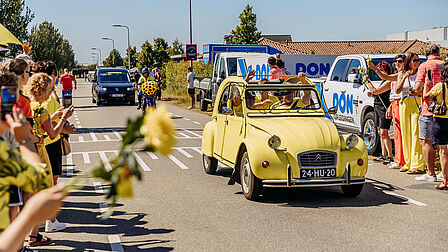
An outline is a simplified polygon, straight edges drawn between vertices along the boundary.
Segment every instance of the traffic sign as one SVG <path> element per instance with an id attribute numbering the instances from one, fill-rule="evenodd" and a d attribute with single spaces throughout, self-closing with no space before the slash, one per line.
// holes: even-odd
<path id="1" fill-rule="evenodd" d="M 186 44 L 186 60 L 197 60 L 197 44 Z"/>

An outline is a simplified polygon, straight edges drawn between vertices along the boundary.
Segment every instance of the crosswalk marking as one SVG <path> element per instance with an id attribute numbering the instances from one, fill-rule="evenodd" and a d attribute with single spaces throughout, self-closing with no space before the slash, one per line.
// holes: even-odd
<path id="1" fill-rule="evenodd" d="M 120 239 L 118 235 L 109 235 L 108 238 L 111 248 L 111 251 L 116 252 L 124 252 L 124 250 L 121 244 L 121 243 Z"/>
<path id="2" fill-rule="evenodd" d="M 100 212 L 103 213 L 105 213 L 107 211 L 108 207 L 108 203 L 99 203 Z"/>
<path id="3" fill-rule="evenodd" d="M 187 152 L 181 148 L 174 148 L 185 156 L 189 158 L 190 158 L 194 157 Z"/>
<path id="4" fill-rule="evenodd" d="M 95 192 L 97 193 L 104 194 L 104 191 L 102 187 L 101 182 L 94 182 L 93 185 L 94 183 Z"/>
<path id="5" fill-rule="evenodd" d="M 113 131 L 113 134 L 120 140 L 122 140 L 122 136 L 116 131 Z"/>
<path id="6" fill-rule="evenodd" d="M 196 121 L 193 121 L 194 124 L 200 125 L 200 123 Z"/>
<path id="7" fill-rule="evenodd" d="M 158 159 L 160 159 L 152 152 L 146 152 L 151 158 L 155 160 Z"/>
<path id="8" fill-rule="evenodd" d="M 186 166 L 175 157 L 171 154 L 169 154 L 168 157 L 169 158 L 183 170 L 190 169 Z"/>
<path id="9" fill-rule="evenodd" d="M 83 136 L 79 136 L 78 139 L 79 142 L 84 142 L 84 140 Z"/>
<path id="10" fill-rule="evenodd" d="M 138 163 L 142 168 L 145 171 L 151 171 L 151 170 L 141 158 L 134 152 L 135 153 L 133 153 Z"/>
<path id="11" fill-rule="evenodd" d="M 111 141 L 111 139 L 109 135 L 104 135 L 105 140 L 107 141 Z"/>
<path id="12" fill-rule="evenodd" d="M 92 139 L 92 141 L 98 141 L 98 140 L 94 132 L 89 132 Z"/>
<path id="13" fill-rule="evenodd" d="M 107 157 L 108 156 L 106 156 L 104 151 L 100 151 L 99 154 L 100 157 L 103 163 L 106 170 L 110 171 L 112 168 Z"/>
<path id="14" fill-rule="evenodd" d="M 71 153 L 67 155 L 66 158 L 67 169 L 66 174 L 67 177 L 72 177 L 74 173 L 73 168 L 73 164 L 72 153 Z"/>
<path id="15" fill-rule="evenodd" d="M 185 129 L 180 129 L 183 130 L 185 132 L 186 132 L 192 135 L 197 137 L 202 138 L 202 136 L 189 130 Z"/>
<path id="16" fill-rule="evenodd" d="M 183 137 L 188 138 L 189 136 L 183 133 L 177 133 Z"/>
<path id="17" fill-rule="evenodd" d="M 193 147 L 192 149 L 196 151 L 198 153 L 202 155 L 202 152 L 200 147 Z"/>
<path id="18" fill-rule="evenodd" d="M 92 163 L 90 162 L 90 158 L 88 154 L 89 153 L 84 153 L 86 152 L 82 153 L 85 165 L 86 164 Z"/>

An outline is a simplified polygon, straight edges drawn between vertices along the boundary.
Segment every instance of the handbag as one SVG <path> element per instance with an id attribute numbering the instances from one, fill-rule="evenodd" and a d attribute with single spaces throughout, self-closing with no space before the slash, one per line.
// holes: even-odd
<path id="1" fill-rule="evenodd" d="M 63 156 L 67 156 L 71 151 L 71 146 L 69 142 L 69 135 L 65 134 L 61 134 L 61 144 L 62 154 Z"/>
<path id="2" fill-rule="evenodd" d="M 433 98 L 428 106 L 428 111 L 434 114 L 435 115 L 446 115 L 447 111 L 447 108 L 445 100 L 445 95 L 446 83 L 443 83 L 442 92 L 442 103 L 440 104 L 437 103 L 437 98 L 435 97 Z"/>

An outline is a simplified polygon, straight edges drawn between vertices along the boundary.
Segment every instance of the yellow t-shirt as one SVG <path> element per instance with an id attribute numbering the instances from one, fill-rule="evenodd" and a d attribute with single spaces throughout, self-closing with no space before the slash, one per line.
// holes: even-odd
<path id="1" fill-rule="evenodd" d="M 271 104 L 265 105 L 261 105 L 255 106 L 255 109 L 270 109 L 271 105 L 277 103 L 279 101 L 278 97 L 271 95 L 269 95 L 267 99 L 271 100 L 272 102 Z M 262 96 L 256 96 L 255 99 L 255 104 L 258 104 L 262 102 L 261 97 Z"/>
<path id="2" fill-rule="evenodd" d="M 441 104 L 443 99 L 442 97 L 443 91 L 443 87 L 444 85 L 441 83 L 437 83 L 430 91 L 433 96 L 437 97 L 437 103 L 440 104 Z M 445 84 L 445 99 L 445 103 L 448 104 L 448 85 Z M 448 118 L 448 113 L 444 115 L 434 115 L 434 117 L 444 118 Z"/>
<path id="3" fill-rule="evenodd" d="M 47 110 L 50 115 L 51 115 L 57 111 L 61 106 L 57 100 L 51 95 L 47 101 L 43 102 L 42 106 Z M 60 135 L 57 136 L 57 137 L 53 139 L 53 140 L 48 137 L 47 136 L 44 140 L 44 145 L 48 145 L 53 143 L 59 140 L 60 139 Z M 59 123 L 60 119 L 59 118 L 54 121 L 57 123 Z"/>
<path id="4" fill-rule="evenodd" d="M 281 105 L 282 101 L 282 100 L 279 101 L 271 105 L 271 108 L 274 107 L 274 109 L 291 109 L 294 105 L 294 108 L 298 108 L 306 106 L 307 105 L 303 103 L 300 97 L 294 97 L 292 102 L 291 105 Z"/>

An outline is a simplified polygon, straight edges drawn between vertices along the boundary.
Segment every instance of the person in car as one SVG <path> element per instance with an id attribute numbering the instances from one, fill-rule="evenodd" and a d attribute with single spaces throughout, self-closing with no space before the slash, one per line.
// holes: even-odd
<path id="1" fill-rule="evenodd" d="M 238 87 L 234 86 L 232 86 L 230 90 L 229 98 L 228 103 L 228 107 L 232 109 L 235 116 L 242 116 L 242 105 L 241 95 L 239 90 Z"/>

